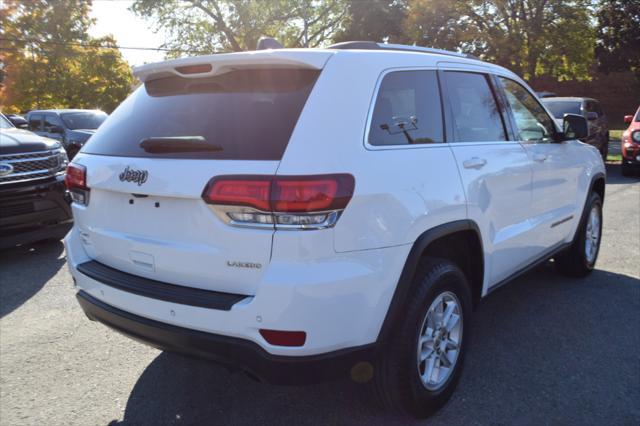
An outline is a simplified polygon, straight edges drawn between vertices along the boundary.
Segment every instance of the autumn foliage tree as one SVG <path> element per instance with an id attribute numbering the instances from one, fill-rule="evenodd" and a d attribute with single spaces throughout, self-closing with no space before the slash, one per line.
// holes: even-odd
<path id="1" fill-rule="evenodd" d="M 27 2 L 16 0 L 5 0 L 2 16 L 1 47 L 0 52 L 5 75 L 0 95 L 0 103 L 4 112 L 26 111 L 37 108 L 99 108 L 110 112 L 129 94 L 132 82 L 130 67 L 122 57 L 113 38 L 107 37 L 96 39 L 88 36 L 88 29 L 92 22 L 89 16 L 91 2 L 86 0 L 34 0 Z"/>

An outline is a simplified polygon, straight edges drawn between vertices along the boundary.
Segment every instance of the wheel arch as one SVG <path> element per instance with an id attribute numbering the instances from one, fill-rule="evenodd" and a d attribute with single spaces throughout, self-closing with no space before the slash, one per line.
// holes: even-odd
<path id="1" fill-rule="evenodd" d="M 406 260 L 380 331 L 378 335 L 378 342 L 387 342 L 392 335 L 394 326 L 402 317 L 402 310 L 414 284 L 414 278 L 419 266 L 420 260 L 425 256 L 443 257 L 454 262 L 462 269 L 470 283 L 474 301 L 477 302 L 481 297 L 484 279 L 484 255 L 480 230 L 476 223 L 471 220 L 466 219 L 443 224 L 430 229 L 421 234 L 414 243 Z M 456 257 L 461 247 L 465 247 L 467 251 L 476 254 L 476 256 L 465 256 L 465 263 Z"/>

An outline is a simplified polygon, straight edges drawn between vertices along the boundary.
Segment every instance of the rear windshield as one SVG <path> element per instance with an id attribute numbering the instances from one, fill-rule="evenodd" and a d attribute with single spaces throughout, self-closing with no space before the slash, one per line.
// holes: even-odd
<path id="1" fill-rule="evenodd" d="M 217 76 L 202 78 L 169 77 L 148 82 L 139 88 L 115 110 L 92 137 L 83 150 L 88 153 L 115 156 L 203 159 L 258 160 L 280 160 L 310 92 L 319 74 L 318 70 L 282 69 L 233 70 Z"/>
<path id="2" fill-rule="evenodd" d="M 542 101 L 547 108 L 553 115 L 556 119 L 562 119 L 564 116 L 564 114 L 574 114 L 581 115 L 581 102 L 573 101 L 558 101 L 550 102 L 543 99 Z"/>
<path id="3" fill-rule="evenodd" d="M 76 112 L 62 113 L 60 114 L 62 119 L 68 128 L 72 130 L 85 129 L 97 129 L 105 120 L 108 116 L 103 112 L 92 112 Z"/>

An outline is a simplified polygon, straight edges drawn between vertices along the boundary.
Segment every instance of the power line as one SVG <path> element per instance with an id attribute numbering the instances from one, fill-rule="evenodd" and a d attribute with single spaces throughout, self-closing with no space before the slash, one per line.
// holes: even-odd
<path id="1" fill-rule="evenodd" d="M 155 48 L 151 47 L 123 46 L 107 46 L 96 44 L 91 44 L 76 42 L 62 42 L 30 39 L 8 38 L 0 37 L 0 41 L 18 42 L 27 43 L 44 44 L 66 46 L 73 46 L 85 48 L 117 49 L 128 50 L 153 51 L 189 53 L 194 54 L 210 54 L 213 52 L 207 51 L 187 50 L 163 48 L 159 47 Z M 8 48 L 0 47 L 3 50 L 8 50 Z"/>

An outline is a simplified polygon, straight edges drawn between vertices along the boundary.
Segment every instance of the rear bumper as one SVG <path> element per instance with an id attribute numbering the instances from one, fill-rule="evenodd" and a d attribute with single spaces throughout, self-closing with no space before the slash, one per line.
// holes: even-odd
<path id="1" fill-rule="evenodd" d="M 7 248 L 19 244 L 24 244 L 44 239 L 53 238 L 61 239 L 72 228 L 72 215 L 70 207 L 70 200 L 66 192 L 62 175 L 48 180 L 21 183 L 0 188 L 0 248 Z"/>
<path id="2" fill-rule="evenodd" d="M 189 355 L 236 367 L 248 372 L 260 379 L 274 384 L 296 384 L 313 383 L 340 377 L 347 377 L 351 372 L 353 367 L 362 363 L 372 363 L 375 355 L 375 344 L 367 345 L 319 355 L 305 356 L 283 356 L 270 354 L 255 343 L 247 340 L 198 331 L 168 324 L 141 317 L 113 307 L 95 298 L 83 291 L 78 291 L 77 296 L 79 304 L 90 319 L 100 322 L 129 337 L 160 349 Z"/>

